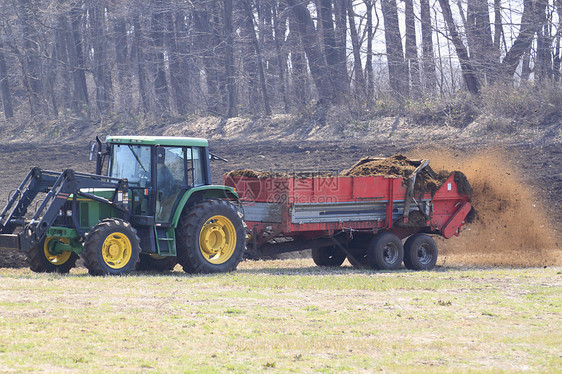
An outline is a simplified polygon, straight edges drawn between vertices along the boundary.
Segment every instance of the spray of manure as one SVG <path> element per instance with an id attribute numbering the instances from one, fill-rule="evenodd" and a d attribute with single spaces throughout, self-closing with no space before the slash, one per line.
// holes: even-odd
<path id="1" fill-rule="evenodd" d="M 559 241 L 559 237 L 548 219 L 548 215 L 532 192 L 530 187 L 526 186 L 510 161 L 504 157 L 508 153 L 495 150 L 480 151 L 477 155 L 469 156 L 465 154 L 455 155 L 443 150 L 421 151 L 415 152 L 431 160 L 432 169 L 461 170 L 467 177 L 474 191 L 472 203 L 477 213 L 476 220 L 471 224 L 465 226 L 459 237 L 455 237 L 449 240 L 439 240 L 440 256 L 440 263 L 446 265 L 534 266 L 545 266 L 562 265 L 562 252 Z"/>

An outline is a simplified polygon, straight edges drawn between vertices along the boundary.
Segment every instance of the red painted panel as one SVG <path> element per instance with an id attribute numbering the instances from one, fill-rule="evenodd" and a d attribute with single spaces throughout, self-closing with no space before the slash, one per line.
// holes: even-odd
<path id="1" fill-rule="evenodd" d="M 243 177 L 223 177 L 223 184 L 236 188 L 242 202 L 258 202 L 283 203 L 282 223 L 276 227 L 284 236 L 298 235 L 306 232 L 313 233 L 351 229 L 356 230 L 371 230 L 375 232 L 383 228 L 392 228 L 392 209 L 395 201 L 405 200 L 406 190 L 402 178 L 388 178 L 377 176 L 373 177 L 290 178 L 272 178 L 262 179 Z M 394 201 L 387 206 L 387 217 L 386 221 L 350 222 L 344 222 L 292 224 L 290 211 L 292 204 L 349 202 L 358 201 L 390 201 Z M 469 196 L 459 193 L 452 173 L 444 184 L 440 187 L 433 197 L 428 193 L 422 197 L 426 199 L 432 199 L 432 210 L 430 220 L 432 229 L 444 235 L 448 235 L 452 232 L 457 232 L 468 212 L 466 206 L 470 211 Z M 247 222 L 249 228 L 256 227 L 258 231 L 264 229 L 263 224 L 258 222 Z"/>

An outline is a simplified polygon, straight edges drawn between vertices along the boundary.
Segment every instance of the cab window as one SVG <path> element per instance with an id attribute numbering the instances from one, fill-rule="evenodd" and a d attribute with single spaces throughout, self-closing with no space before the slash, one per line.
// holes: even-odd
<path id="1" fill-rule="evenodd" d="M 151 163 L 151 152 L 150 147 L 146 146 L 117 144 L 112 147 L 109 171 L 109 176 L 117 178 L 126 178 L 131 185 L 135 186 L 145 187 L 149 181 L 150 177 Z"/>

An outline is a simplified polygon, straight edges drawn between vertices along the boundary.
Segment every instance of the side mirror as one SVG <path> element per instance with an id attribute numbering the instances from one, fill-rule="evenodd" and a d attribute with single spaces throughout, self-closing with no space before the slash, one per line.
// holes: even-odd
<path id="1" fill-rule="evenodd" d="M 94 154 L 97 154 L 98 144 L 94 142 L 93 142 L 91 146 L 90 152 L 89 161 L 92 161 L 94 158 Z"/>
<path id="2" fill-rule="evenodd" d="M 209 152 L 209 160 L 212 161 L 219 161 L 228 162 L 228 160 L 226 159 Z"/>
<path id="3" fill-rule="evenodd" d="M 103 150 L 103 146 L 101 140 L 96 136 L 95 142 L 91 148 L 90 160 L 92 160 L 95 152 L 96 156 L 96 174 L 101 176 L 105 157 L 110 154 L 110 148 L 109 144 L 105 144 L 105 151 Z"/>

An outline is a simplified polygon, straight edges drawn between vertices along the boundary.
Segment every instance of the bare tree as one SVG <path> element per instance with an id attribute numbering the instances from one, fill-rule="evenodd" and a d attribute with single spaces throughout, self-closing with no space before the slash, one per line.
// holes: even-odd
<path id="1" fill-rule="evenodd" d="M 460 63 L 464 82 L 468 91 L 472 94 L 478 94 L 480 90 L 480 82 L 473 67 L 467 50 L 457 31 L 448 0 L 438 0 L 442 10 L 442 13 L 448 27 L 451 41 L 455 47 L 456 53 Z"/>
<path id="2" fill-rule="evenodd" d="M 416 24 L 415 26 L 416 18 L 414 12 L 414 7 L 413 0 L 405 0 L 405 12 L 406 30 L 405 51 L 406 63 L 408 64 L 410 77 L 409 78 L 411 89 L 414 97 L 419 96 L 421 87 L 419 66 L 418 61 L 416 34 Z"/>
<path id="3" fill-rule="evenodd" d="M 431 10 L 429 0 L 420 0 L 420 16 L 422 40 L 422 66 L 424 81 L 424 92 L 430 96 L 435 90 L 436 84 L 437 83 L 436 70 L 434 58 L 433 41 L 433 30 L 431 18 Z"/>
<path id="4" fill-rule="evenodd" d="M 14 116 L 13 106 L 12 105 L 11 90 L 9 82 L 8 70 L 6 65 L 3 48 L 4 49 L 2 41 L 0 39 L 0 89 L 3 107 L 4 117 L 8 119 Z"/>
<path id="5" fill-rule="evenodd" d="M 395 0 L 381 0 L 381 7 L 383 15 L 385 27 L 385 45 L 387 54 L 387 58 L 390 87 L 398 98 L 409 95 L 408 73 L 404 58 L 403 46 L 399 28 L 397 5 Z"/>
<path id="6" fill-rule="evenodd" d="M 329 78 L 329 74 L 325 62 L 324 57 L 318 43 L 317 31 L 309 11 L 303 3 L 296 0 L 287 0 L 287 2 L 294 12 L 296 23 L 302 44 L 307 56 L 310 70 L 318 92 L 319 99 L 319 103 L 323 105 L 328 104 L 333 102 L 335 97 L 334 89 Z"/>

